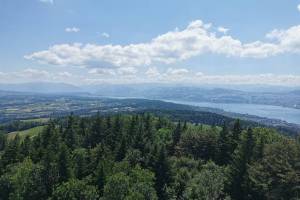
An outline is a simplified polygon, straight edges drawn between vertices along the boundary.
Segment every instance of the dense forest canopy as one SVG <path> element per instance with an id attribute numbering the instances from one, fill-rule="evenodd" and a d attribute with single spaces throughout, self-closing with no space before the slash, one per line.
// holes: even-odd
<path id="1" fill-rule="evenodd" d="M 279 135 L 275 130 L 261 127 L 249 128 L 241 125 L 240 121 L 236 120 L 234 124 L 225 123 L 221 126 L 210 126 L 202 124 L 194 124 L 182 121 L 173 121 L 164 117 L 156 117 L 148 113 L 143 114 L 127 115 L 80 117 L 72 115 L 66 118 L 52 119 L 37 136 L 28 136 L 17 135 L 13 138 L 8 139 L 6 134 L 0 134 L 0 199 L 24 200 L 47 199 L 56 200 L 63 199 L 67 200 L 71 199 L 92 200 L 96 199 L 109 200 L 196 199 L 211 200 L 232 199 L 236 200 L 251 199 L 300 199 L 300 140 Z"/>

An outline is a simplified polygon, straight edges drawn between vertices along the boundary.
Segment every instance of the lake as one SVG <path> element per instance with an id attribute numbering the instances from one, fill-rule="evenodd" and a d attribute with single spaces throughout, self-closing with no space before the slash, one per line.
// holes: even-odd
<path id="1" fill-rule="evenodd" d="M 255 115 L 257 116 L 264 117 L 272 119 L 278 119 L 286 121 L 290 123 L 300 124 L 300 109 L 289 108 L 280 106 L 264 105 L 255 104 L 251 104 L 223 103 L 199 102 L 179 101 L 178 101 L 168 101 L 171 102 L 182 104 L 190 105 L 202 107 L 216 108 L 221 109 L 225 111 L 243 114 Z"/>

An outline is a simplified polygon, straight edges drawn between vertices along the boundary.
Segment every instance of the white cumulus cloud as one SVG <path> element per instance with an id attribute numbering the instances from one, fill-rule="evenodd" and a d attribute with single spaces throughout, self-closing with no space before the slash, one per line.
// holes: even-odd
<path id="1" fill-rule="evenodd" d="M 54 4 L 54 0 L 38 0 L 43 3 Z"/>
<path id="2" fill-rule="evenodd" d="M 147 77 L 152 78 L 156 78 L 160 77 L 161 74 L 160 73 L 157 68 L 158 67 L 150 67 L 150 69 L 149 67 L 145 73 L 147 76 Z"/>
<path id="3" fill-rule="evenodd" d="M 107 38 L 111 37 L 110 36 L 108 33 L 104 32 L 100 34 L 102 35 L 100 36 Z"/>
<path id="4" fill-rule="evenodd" d="M 58 74 L 59 76 L 68 78 L 73 76 L 74 75 L 69 72 L 65 72 L 67 71 L 63 72 L 59 72 Z"/>
<path id="5" fill-rule="evenodd" d="M 91 69 L 87 72 L 90 74 L 104 76 L 112 76 L 116 75 L 116 74 L 115 70 L 111 69 L 103 68 L 94 68 L 92 69 Z"/>
<path id="6" fill-rule="evenodd" d="M 228 34 L 226 33 L 230 30 L 229 29 L 221 26 L 217 28 L 218 31 L 224 34 Z"/>
<path id="7" fill-rule="evenodd" d="M 130 75 L 128 76 L 133 75 L 134 75 L 138 72 L 137 71 L 134 67 L 123 67 L 125 68 L 120 68 L 117 70 L 118 74 L 127 76 Z"/>
<path id="8" fill-rule="evenodd" d="M 167 75 L 176 76 L 183 76 L 187 74 L 188 74 L 189 71 L 187 69 L 183 68 L 176 69 L 172 68 L 168 68 L 166 73 Z"/>
<path id="9" fill-rule="evenodd" d="M 125 67 L 130 67 L 149 66 L 162 63 L 169 64 L 184 60 L 207 53 L 224 55 L 228 57 L 238 57 L 263 58 L 273 56 L 284 53 L 300 53 L 300 26 L 296 26 L 283 30 L 274 30 L 266 35 L 272 41 L 266 42 L 260 41 L 256 41 L 245 43 L 228 35 L 216 36 L 215 33 L 210 31 L 210 24 L 206 24 L 199 20 L 194 20 L 185 29 L 181 30 L 178 29 L 165 33 L 154 38 L 150 42 L 124 45 L 116 45 L 78 44 L 60 44 L 54 45 L 45 50 L 35 52 L 24 56 L 27 59 L 35 60 L 47 64 L 63 66 L 80 66 L 92 68 L 96 66 L 109 66 L 118 68 Z"/>
<path id="10" fill-rule="evenodd" d="M 65 32 L 78 32 L 81 30 L 79 28 L 75 27 L 67 27 L 66 29 L 65 27 Z"/>
<path id="11" fill-rule="evenodd" d="M 93 68 L 88 71 L 89 74 L 103 76 L 109 76 L 109 78 L 115 77 L 126 76 L 131 76 L 136 74 L 137 73 L 137 69 L 133 67 L 125 67 L 121 68 L 114 69 L 106 68 Z"/>

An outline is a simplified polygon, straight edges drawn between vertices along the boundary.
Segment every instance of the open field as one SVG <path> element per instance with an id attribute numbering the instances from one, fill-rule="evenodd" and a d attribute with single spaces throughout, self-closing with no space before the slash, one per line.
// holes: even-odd
<path id="1" fill-rule="evenodd" d="M 43 130 L 44 126 L 39 126 L 25 130 L 21 131 L 17 131 L 13 132 L 7 134 L 9 140 L 14 139 L 17 134 L 22 138 L 20 139 L 24 139 L 27 136 L 33 137 L 40 133 Z"/>

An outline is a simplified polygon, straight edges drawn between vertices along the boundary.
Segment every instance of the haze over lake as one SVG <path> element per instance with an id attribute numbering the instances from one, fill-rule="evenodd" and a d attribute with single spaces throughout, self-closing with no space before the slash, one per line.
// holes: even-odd
<path id="1" fill-rule="evenodd" d="M 189 105 L 203 107 L 217 108 L 229 112 L 231 112 L 243 114 L 256 115 L 256 116 L 283 120 L 290 123 L 300 124 L 300 109 L 289 108 L 280 106 L 265 105 L 255 104 L 251 104 L 225 103 L 221 103 L 201 102 L 179 101 L 169 101 L 171 102 Z"/>

